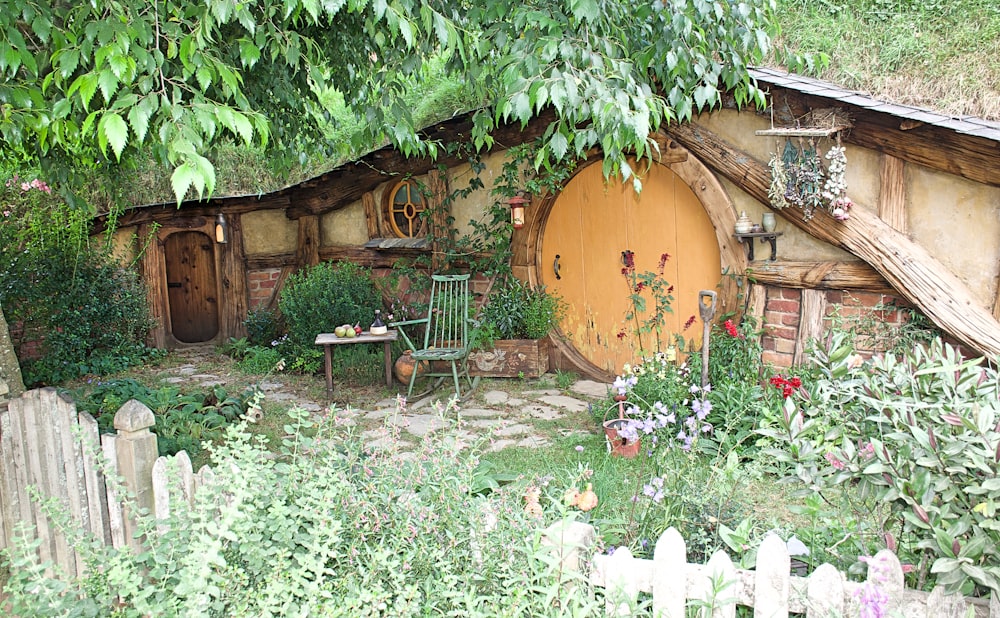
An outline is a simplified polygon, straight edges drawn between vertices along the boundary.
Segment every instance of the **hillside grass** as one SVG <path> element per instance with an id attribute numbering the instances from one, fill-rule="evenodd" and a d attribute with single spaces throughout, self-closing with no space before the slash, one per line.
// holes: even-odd
<path id="1" fill-rule="evenodd" d="M 829 65 L 817 77 L 851 89 L 867 92 L 878 99 L 932 109 L 953 116 L 970 115 L 1000 121 L 1000 5 L 994 0 L 777 0 L 777 20 L 782 31 L 776 42 L 798 52 L 824 53 L 830 57 Z"/>

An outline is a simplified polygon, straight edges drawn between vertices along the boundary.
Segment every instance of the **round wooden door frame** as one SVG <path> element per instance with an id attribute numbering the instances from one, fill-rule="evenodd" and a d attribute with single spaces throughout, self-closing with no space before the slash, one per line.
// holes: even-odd
<path id="1" fill-rule="evenodd" d="M 671 158 L 684 160 L 662 163 L 690 188 L 703 207 L 713 226 L 720 253 L 721 268 L 717 315 L 728 312 L 738 312 L 737 301 L 738 291 L 735 279 L 725 275 L 745 273 L 748 263 L 742 244 L 736 241 L 732 234 L 737 218 L 735 206 L 725 189 L 712 172 L 679 144 L 672 142 L 670 146 Z M 542 281 L 539 266 L 542 261 L 542 241 L 549 216 L 559 193 L 551 193 L 540 197 L 532 207 L 535 212 L 527 228 L 526 245 L 534 251 L 528 251 L 528 277 L 530 285 L 540 285 Z M 559 330 L 549 337 L 555 348 L 589 378 L 608 381 L 613 377 L 581 354 Z M 570 182 L 586 167 L 600 161 L 600 155 L 590 157 L 566 182 Z M 662 144 L 671 141 L 660 135 L 661 151 L 665 151 Z"/>

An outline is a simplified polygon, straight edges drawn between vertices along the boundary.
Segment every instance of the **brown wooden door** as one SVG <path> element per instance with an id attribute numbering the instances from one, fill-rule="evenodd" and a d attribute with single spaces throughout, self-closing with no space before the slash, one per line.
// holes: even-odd
<path id="1" fill-rule="evenodd" d="M 208 341 L 214 338 L 218 332 L 219 325 L 214 244 L 205 233 L 189 231 L 170 234 L 164 243 L 169 309 L 173 336 L 180 342 L 191 343 Z"/>
<path id="2" fill-rule="evenodd" d="M 656 163 L 642 175 L 643 189 L 640 195 L 616 180 L 606 184 L 599 163 L 582 168 L 555 200 L 544 226 L 541 243 L 541 282 L 561 295 L 570 308 L 561 330 L 580 353 L 598 367 L 612 374 L 620 373 L 623 363 L 631 363 L 668 345 L 676 332 L 700 345 L 700 322 L 685 332 L 684 324 L 698 312 L 698 291 L 715 289 L 721 277 L 721 258 L 713 227 L 702 205 L 690 188 L 667 167 Z M 658 344 L 656 332 L 636 335 L 634 322 L 626 323 L 632 291 L 623 272 L 623 251 L 632 251 L 637 272 L 657 272 L 662 254 L 669 254 L 661 279 L 674 286 L 672 312 L 663 320 Z M 651 311 L 652 298 L 645 292 L 646 301 Z"/>

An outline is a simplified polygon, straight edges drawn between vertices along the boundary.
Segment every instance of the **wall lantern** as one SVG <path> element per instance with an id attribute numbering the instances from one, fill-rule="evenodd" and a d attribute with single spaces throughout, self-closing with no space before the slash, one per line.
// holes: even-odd
<path id="1" fill-rule="evenodd" d="M 222 213 L 219 213 L 216 218 L 215 227 L 215 238 L 217 243 L 224 244 L 228 242 L 228 226 Z"/>
<path id="2" fill-rule="evenodd" d="M 508 199 L 508 203 L 511 208 L 511 222 L 514 229 L 519 229 L 523 228 L 525 220 L 525 206 L 530 200 L 522 195 L 517 195 Z"/>

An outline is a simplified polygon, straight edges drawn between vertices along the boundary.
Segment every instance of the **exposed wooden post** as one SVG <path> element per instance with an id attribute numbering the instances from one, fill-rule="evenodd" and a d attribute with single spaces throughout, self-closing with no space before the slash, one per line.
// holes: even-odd
<path id="1" fill-rule="evenodd" d="M 142 512 L 151 513 L 154 508 L 154 497 L 152 483 L 152 469 L 158 455 L 156 436 L 148 430 L 155 424 L 154 415 L 148 407 L 136 400 L 130 400 L 119 409 L 114 418 L 114 426 L 118 433 L 115 446 L 117 469 L 125 488 L 134 498 L 135 506 Z M 135 514 L 125 512 L 123 522 L 126 543 L 137 552 L 142 550 L 141 539 L 135 538 L 137 529 Z"/>
<path id="2" fill-rule="evenodd" d="M 880 191 L 878 201 L 878 213 L 880 218 L 898 232 L 905 234 L 907 231 L 905 205 L 904 160 L 884 153 L 880 157 Z"/>
<path id="3" fill-rule="evenodd" d="M 440 238 L 448 236 L 448 220 L 451 214 L 448 198 L 448 187 L 447 178 L 443 172 L 433 170 L 428 176 L 427 187 L 430 195 L 427 197 L 431 211 L 429 222 L 431 238 L 433 239 L 432 246 L 432 268 L 435 273 L 442 262 Z"/>
<path id="4" fill-rule="evenodd" d="M 824 331 L 824 319 L 827 306 L 825 292 L 821 290 L 803 289 L 801 298 L 799 326 L 792 363 L 796 365 L 804 363 L 807 359 L 807 353 L 810 343 L 814 340 L 822 341 Z"/>
<path id="5" fill-rule="evenodd" d="M 311 266 L 316 266 L 319 262 L 319 249 L 321 241 L 319 231 L 319 217 L 316 215 L 304 215 L 298 219 L 299 224 L 298 231 L 296 254 L 298 267 Z"/>
<path id="6" fill-rule="evenodd" d="M 369 239 L 380 238 L 384 236 L 381 230 L 381 222 L 382 218 L 376 203 L 374 195 L 372 191 L 367 191 L 363 193 L 361 198 L 364 209 L 367 231 Z"/>
<path id="7" fill-rule="evenodd" d="M 231 214 L 227 216 L 229 228 L 229 238 L 226 244 L 215 244 L 219 254 L 220 293 L 222 298 L 220 305 L 221 336 L 223 341 L 229 338 L 240 338 L 246 335 L 245 322 L 249 307 L 249 295 L 241 214 Z"/>
<path id="8" fill-rule="evenodd" d="M 808 222 L 799 208 L 787 208 L 777 212 L 781 217 L 815 237 L 857 255 L 883 276 L 896 291 L 942 329 L 969 346 L 988 356 L 1000 356 L 1000 323 L 980 302 L 960 279 L 922 247 L 894 229 L 869 210 L 860 206 L 853 209 L 849 220 L 840 222 L 824 211 L 818 211 Z M 671 126 L 669 133 L 705 163 L 763 204 L 769 204 L 770 173 L 768 167 L 749 154 L 734 147 L 703 127 L 688 123 Z"/>
<path id="9" fill-rule="evenodd" d="M 148 336 L 148 343 L 152 346 L 158 348 L 166 348 L 169 325 L 165 259 L 162 242 L 158 237 L 152 224 L 141 224 L 138 229 L 138 237 L 141 243 L 150 240 L 140 259 L 140 269 L 143 279 L 147 285 L 147 301 L 154 326 Z M 150 238 L 151 233 L 154 237 Z"/>

